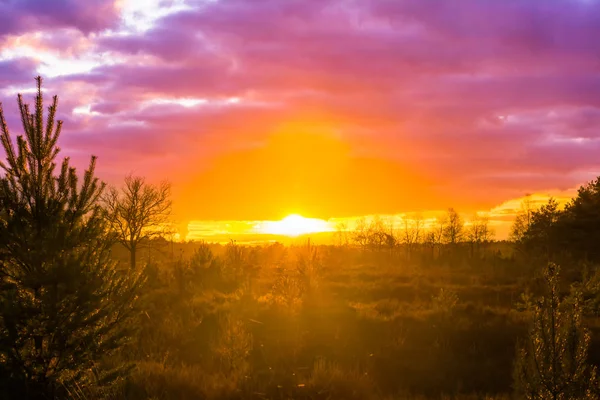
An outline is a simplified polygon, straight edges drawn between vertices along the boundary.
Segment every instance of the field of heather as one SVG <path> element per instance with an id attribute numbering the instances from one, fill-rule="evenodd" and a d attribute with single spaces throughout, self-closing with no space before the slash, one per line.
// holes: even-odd
<path id="1" fill-rule="evenodd" d="M 267 245 L 248 247 L 235 245 L 178 244 L 175 250 L 181 256 L 177 261 L 167 262 L 171 249 L 148 265 L 152 272 L 142 303 L 145 311 L 140 317 L 140 337 L 132 343 L 125 354 L 138 365 L 133 374 L 121 387 L 126 398 L 353 399 L 474 398 L 506 398 L 513 393 L 513 371 L 517 341 L 526 337 L 529 315 L 524 309 L 528 298 L 543 290 L 539 274 L 503 253 L 511 253 L 509 245 L 497 245 L 476 259 L 470 258 L 465 248 L 443 248 L 435 258 L 417 251 L 409 259 L 402 247 L 392 251 L 364 251 L 353 247 L 312 246 L 308 243 L 300 246 Z"/>

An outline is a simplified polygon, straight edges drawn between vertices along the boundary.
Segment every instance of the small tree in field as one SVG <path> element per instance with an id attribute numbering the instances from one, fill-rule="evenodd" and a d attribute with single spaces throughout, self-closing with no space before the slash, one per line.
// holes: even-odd
<path id="1" fill-rule="evenodd" d="M 445 228 L 443 232 L 443 237 L 446 243 L 451 245 L 455 245 L 459 243 L 463 239 L 464 231 L 464 223 L 461 216 L 456 212 L 454 208 L 449 208 L 447 212 L 446 219 L 446 223 Z"/>
<path id="2" fill-rule="evenodd" d="M 423 232 L 423 220 L 421 215 L 417 214 L 412 217 L 413 218 L 404 217 L 402 222 L 401 241 L 405 246 L 407 258 L 410 259 L 412 255 L 414 248 L 419 245 L 422 241 Z"/>
<path id="3" fill-rule="evenodd" d="M 471 256 L 472 257 L 476 255 L 480 257 L 480 252 L 485 245 L 491 240 L 494 234 L 493 230 L 489 226 L 489 217 L 476 213 L 471 220 L 469 225 L 466 230 L 466 238 L 469 243 Z"/>
<path id="4" fill-rule="evenodd" d="M 106 191 L 102 197 L 102 201 L 105 211 L 105 216 L 111 231 L 115 234 L 116 240 L 130 252 L 130 266 L 132 270 L 136 268 L 137 251 L 143 243 L 155 238 L 163 236 L 169 222 L 171 212 L 170 185 L 167 181 L 157 185 L 148 184 L 143 177 L 137 177 L 129 175 L 125 179 L 125 184 L 120 190 L 113 187 Z"/>
<path id="5" fill-rule="evenodd" d="M 81 182 L 66 157 L 57 171 L 58 142 L 62 123 L 55 120 L 57 97 L 53 99 L 45 122 L 40 78 L 38 76 L 35 109 L 32 114 L 20 95 L 18 99 L 25 136 L 18 136 L 14 147 L 0 106 L 1 143 L 6 154 L 6 161 L 1 163 L 0 188 L 0 398 L 47 399 L 66 397 L 70 387 L 86 388 L 99 383 L 99 376 L 114 377 L 120 373 L 106 374 L 98 365 L 99 360 L 119 348 L 128 335 L 131 324 L 127 322 L 139 282 L 136 277 L 118 275 L 109 259 L 109 241 L 97 201 L 104 187 L 94 176 L 96 160 L 93 156 Z"/>
<path id="6" fill-rule="evenodd" d="M 594 399 L 598 398 L 596 368 L 587 365 L 587 354 L 590 342 L 590 334 L 582 325 L 578 298 L 560 300 L 558 282 L 559 267 L 550 263 L 543 274 L 548 288 L 548 296 L 540 299 L 530 307 L 533 318 L 528 338 L 524 344 L 518 349 L 514 372 L 515 387 L 519 395 L 529 400 L 541 400 Z"/>
<path id="7" fill-rule="evenodd" d="M 519 211 L 515 217 L 509 236 L 510 240 L 516 243 L 520 243 L 523 238 L 529 229 L 532 223 L 532 215 L 534 211 L 533 203 L 529 194 L 527 194 L 524 199 L 521 203 L 521 207 Z"/>

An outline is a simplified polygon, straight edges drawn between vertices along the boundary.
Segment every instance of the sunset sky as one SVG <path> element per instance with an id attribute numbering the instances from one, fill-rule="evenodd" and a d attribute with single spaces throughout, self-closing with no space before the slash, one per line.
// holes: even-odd
<path id="1" fill-rule="evenodd" d="M 530 193 L 569 195 L 581 184 L 600 174 L 600 1 L 593 0 L 141 0 L 0 0 L 0 94 L 13 134 L 21 133 L 15 100 L 17 91 L 32 97 L 33 77 L 41 73 L 48 94 L 60 94 L 59 117 L 65 121 L 61 147 L 82 168 L 93 153 L 99 157 L 98 172 L 102 179 L 117 185 L 127 173 L 147 176 L 150 181 L 170 180 L 173 184 L 175 217 L 183 225 L 190 221 L 190 231 L 214 228 L 227 234 L 227 224 L 251 228 L 262 220 L 278 220 L 292 214 L 328 220 L 379 214 L 427 213 L 453 207 L 467 216 L 476 211 L 491 211 L 502 236 L 518 198 Z"/>

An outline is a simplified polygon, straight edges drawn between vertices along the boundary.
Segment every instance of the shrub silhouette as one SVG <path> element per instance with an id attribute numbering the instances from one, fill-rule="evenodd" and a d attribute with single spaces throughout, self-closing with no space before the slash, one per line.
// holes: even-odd
<path id="1" fill-rule="evenodd" d="M 531 308 L 533 319 L 528 338 L 524 345 L 518 349 L 514 375 L 517 392 L 527 399 L 588 399 L 597 398 L 596 368 L 587 365 L 587 354 L 590 341 L 590 333 L 581 326 L 581 315 L 578 298 L 560 300 L 558 285 L 559 267 L 551 262 L 543 273 L 548 287 L 548 296 L 540 299 Z"/>

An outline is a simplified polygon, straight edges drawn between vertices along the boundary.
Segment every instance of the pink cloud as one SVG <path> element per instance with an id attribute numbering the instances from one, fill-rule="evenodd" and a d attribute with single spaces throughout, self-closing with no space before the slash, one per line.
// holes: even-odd
<path id="1" fill-rule="evenodd" d="M 88 72 L 48 80 L 48 88 L 64 94 L 61 111 L 66 120 L 63 148 L 76 154 L 93 152 L 99 154 L 104 174 L 113 177 L 135 168 L 146 174 L 174 175 L 178 181 L 204 181 L 189 171 L 208 171 L 219 159 L 246 152 L 266 146 L 272 134 L 291 124 L 309 132 L 315 120 L 349 146 L 348 156 L 357 164 L 419 171 L 416 175 L 430 185 L 431 207 L 494 205 L 529 191 L 574 187 L 600 168 L 596 157 L 600 132 L 600 78 L 599 69 L 600 3 L 574 0 L 509 0 L 505 1 L 467 0 L 458 4 L 441 1 L 403 0 L 343 1 L 265 0 L 189 1 L 189 9 L 166 15 L 147 31 L 126 36 L 105 35 L 102 31 L 121 23 L 112 1 L 100 1 L 107 13 L 92 12 L 92 5 L 71 5 L 65 0 L 57 7 L 67 14 L 49 10 L 43 16 L 32 9 L 34 1 L 1 3 L 23 25 L 5 25 L 4 31 L 14 33 L 43 29 L 54 31 L 45 45 L 54 45 L 72 58 L 90 50 L 110 61 Z M 360 179 L 355 190 L 376 190 L 373 201 L 360 208 L 360 212 L 373 213 L 413 204 L 393 195 L 381 205 L 385 190 L 371 187 L 367 179 Z M 0 61 L 0 89 L 31 74 L 36 65 Z M 180 100 L 192 98 L 208 103 L 186 108 L 175 104 L 149 105 L 152 99 Z M 242 180 L 258 171 L 250 164 L 244 174 L 230 177 L 232 186 L 246 187 Z M 236 203 L 234 192 L 225 191 L 216 201 Z M 94 31 L 99 34 L 82 42 L 81 35 Z M 342 212 L 359 213 L 350 204 Z M 82 107 L 90 113 L 71 114 Z M 410 193 L 410 178 L 403 189 Z M 240 103 L 224 104 L 233 97 Z"/>

